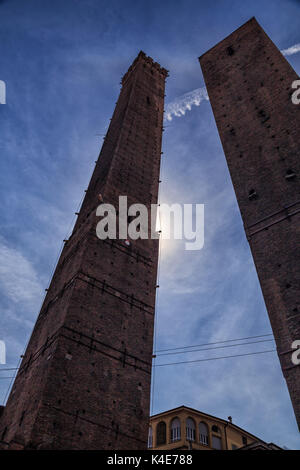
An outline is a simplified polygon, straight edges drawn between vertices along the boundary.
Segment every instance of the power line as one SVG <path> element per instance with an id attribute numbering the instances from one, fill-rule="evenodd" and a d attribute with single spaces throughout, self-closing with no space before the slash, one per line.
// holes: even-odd
<path id="1" fill-rule="evenodd" d="M 172 365 L 183 364 L 195 363 L 209 361 L 217 360 L 221 359 L 239 357 L 255 355 L 267 353 L 276 351 L 276 349 L 271 349 L 273 350 L 268 350 L 256 352 L 241 354 L 238 355 L 224 356 L 213 358 L 202 359 L 189 361 L 185 361 L 169 363 L 161 364 L 157 364 L 152 367 L 159 367 Z"/>
<path id="2" fill-rule="evenodd" d="M 159 354 L 156 356 L 174 355 L 186 353 L 191 353 L 195 352 L 213 350 L 231 347 L 234 347 L 248 345 L 261 343 L 275 341 L 274 339 L 268 339 L 270 340 L 265 340 L 250 342 L 240 343 L 236 344 L 219 346 L 211 348 L 207 348 L 199 349 L 188 351 L 181 351 Z M 16 368 L 9 368 L 1 369 L 0 367 L 0 372 L 5 371 L 14 371 L 19 369 L 19 367 L 14 367 Z M 200 361 L 204 361 L 217 359 L 219 358 L 208 358 L 209 359 L 198 360 Z M 241 355 L 231 355 L 233 356 L 228 356 L 220 357 L 220 358 L 231 357 L 237 357 Z M 195 361 L 183 361 L 179 363 L 184 363 L 193 362 Z M 249 353 L 246 355 L 254 354 L 258 354 L 263 352 L 259 352 L 257 353 Z M 207 343 L 210 344 L 220 344 L 218 343 Z M 233 340 L 226 340 L 229 341 L 235 341 Z M 176 363 L 169 363 L 172 364 L 178 364 Z M 5 377 L 8 378 L 14 378 L 12 377 Z M 263 336 L 268 336 L 266 335 L 260 335 Z M 178 348 L 173 348 L 176 349 Z M 274 351 L 276 350 L 275 348 Z"/>
<path id="3" fill-rule="evenodd" d="M 199 347 L 212 345 L 226 343 L 230 342 L 239 341 L 250 339 L 260 338 L 262 337 L 273 336 L 272 332 L 271 334 L 267 334 L 252 336 L 241 338 L 227 340 L 214 342 L 209 343 L 205 343 L 196 345 L 185 346 L 173 348 L 163 349 L 157 350 L 154 352 L 174 351 L 172 350 L 186 349 L 195 347 Z"/>
<path id="4" fill-rule="evenodd" d="M 190 351 L 184 351 L 174 352 L 156 355 L 158 356 L 173 355 L 203 351 L 213 350 L 223 348 L 238 346 L 248 345 L 266 342 L 274 341 L 274 339 L 270 339 L 272 340 L 264 340 L 260 341 L 243 343 L 237 344 L 220 346 L 218 347 L 201 349 Z M 239 355 L 224 356 L 222 357 L 214 358 L 210 358 L 193 361 L 185 361 L 174 363 L 170 363 L 170 365 L 173 364 L 187 363 L 194 362 L 198 362 L 211 360 L 220 359 L 228 357 L 237 357 L 245 355 L 258 354 L 262 354 L 260 353 L 266 352 L 264 351 L 260 352 L 256 352 Z M 12 368 L 0 369 L 0 372 L 5 371 L 19 370 L 18 366 L 17 368 Z M 165 365 L 169 365 L 167 364 L 160 364 L 157 366 Z M 276 351 L 276 349 L 272 350 L 272 351 Z M 270 351 L 265 351 L 268 352 L 270 352 Z M 8 377 L 11 378 L 13 377 Z"/>
<path id="5" fill-rule="evenodd" d="M 222 356 L 213 358 L 197 359 L 199 360 L 183 361 L 170 363 L 158 364 L 152 366 L 153 368 L 172 365 L 185 364 L 197 363 L 202 362 L 211 361 L 229 358 L 242 357 L 267 353 L 274 352 L 278 350 L 276 349 L 271 349 L 273 350 L 268 350 L 249 353 L 240 354 L 227 356 Z M 16 377 L 0 377 L 0 379 L 13 379 Z M 15 370 L 20 369 L 18 368 L 15 368 L 11 369 L 2 369 L 2 371 Z M 254 343 L 250 343 L 248 344 L 252 344 Z"/>
<path id="6" fill-rule="evenodd" d="M 159 354 L 155 355 L 158 356 L 175 355 L 180 354 L 197 352 L 202 351 L 214 350 L 219 349 L 233 347 L 248 345 L 262 343 L 276 341 L 273 339 L 269 339 L 267 340 L 263 340 L 251 342 L 240 343 L 228 345 L 218 346 L 210 348 L 206 348 L 190 350 L 180 351 L 176 351 Z"/>

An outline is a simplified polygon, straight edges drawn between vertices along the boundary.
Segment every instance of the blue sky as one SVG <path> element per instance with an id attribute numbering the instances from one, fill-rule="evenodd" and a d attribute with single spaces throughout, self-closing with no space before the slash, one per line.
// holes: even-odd
<path id="1" fill-rule="evenodd" d="M 197 58 L 254 15 L 280 50 L 300 43 L 300 0 L 218 0 L 214 2 L 203 0 L 141 1 L 51 0 L 2 0 L 0 4 L 0 77 L 7 85 L 7 103 L 0 106 L 1 135 L 0 186 L 1 207 L 0 242 L 0 336 L 7 344 L 7 366 L 15 367 L 31 332 L 63 240 L 69 232 L 77 209 L 94 167 L 102 140 L 97 134 L 105 133 L 120 89 L 120 78 L 141 49 L 170 71 L 166 91 L 166 106 L 182 95 L 205 85 Z M 163 242 L 161 250 L 159 289 L 157 303 L 156 350 L 272 333 L 222 150 L 209 102 L 204 100 L 199 106 L 194 106 L 181 117 L 174 117 L 167 125 L 163 138 L 161 202 L 196 203 L 205 204 L 205 247 L 199 252 L 185 251 L 182 242 Z M 292 448 L 300 448 L 300 438 L 289 397 L 275 352 L 259 355 L 156 368 L 152 414 L 184 404 L 225 419 L 231 414 L 234 423 L 266 440 Z M 274 342 L 157 358 L 155 364 L 214 357 L 273 349 Z M 300 53 L 287 57 L 292 66 L 300 74 Z M 0 401 L 3 402 L 9 380 L 0 378 Z"/>

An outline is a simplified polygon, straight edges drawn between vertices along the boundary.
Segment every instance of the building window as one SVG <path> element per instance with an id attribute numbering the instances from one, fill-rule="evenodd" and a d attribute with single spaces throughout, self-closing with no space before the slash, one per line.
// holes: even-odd
<path id="1" fill-rule="evenodd" d="M 247 445 L 247 437 L 243 436 L 242 437 L 242 441 L 243 445 Z"/>
<path id="2" fill-rule="evenodd" d="M 202 421 L 199 425 L 199 439 L 200 443 L 204 445 L 208 445 L 208 426 L 203 422 Z"/>
<path id="3" fill-rule="evenodd" d="M 213 449 L 218 450 L 222 450 L 222 442 L 220 437 L 216 436 L 212 436 L 212 445 Z"/>
<path id="4" fill-rule="evenodd" d="M 188 441 L 195 441 L 195 423 L 193 419 L 191 418 L 187 418 L 186 423 L 186 437 Z"/>
<path id="5" fill-rule="evenodd" d="M 148 433 L 148 448 L 152 448 L 153 446 L 153 435 L 152 428 L 150 425 Z"/>
<path id="6" fill-rule="evenodd" d="M 213 425 L 212 427 L 212 431 L 216 433 L 219 433 L 220 431 L 217 425 Z"/>
<path id="7" fill-rule="evenodd" d="M 166 423 L 162 421 L 158 423 L 156 433 L 156 439 L 157 445 L 161 445 L 166 444 Z"/>
<path id="8" fill-rule="evenodd" d="M 171 442 L 179 441 L 181 438 L 181 428 L 180 421 L 178 418 L 174 418 L 172 421 L 171 426 Z"/>

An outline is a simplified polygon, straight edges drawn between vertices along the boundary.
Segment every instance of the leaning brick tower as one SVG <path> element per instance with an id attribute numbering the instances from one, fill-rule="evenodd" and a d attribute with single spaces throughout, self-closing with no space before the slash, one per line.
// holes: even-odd
<path id="1" fill-rule="evenodd" d="M 253 18 L 199 58 L 231 177 L 261 286 L 276 343 L 283 374 L 286 380 L 299 428 L 300 430 L 300 365 L 294 365 L 291 359 L 293 341 L 300 339 L 299 271 L 300 247 L 300 215 L 299 182 L 300 168 L 299 159 L 300 131 L 299 127 L 300 107 L 292 103 L 291 96 L 293 92 L 292 83 L 299 77 L 254 18 Z"/>
<path id="2" fill-rule="evenodd" d="M 160 167 L 165 82 L 168 72 L 141 51 L 123 78 L 121 91 L 115 110 L 73 231 L 62 252 L 8 400 L 0 419 L 0 446 L 7 449 L 146 449 L 148 428 L 155 300 L 158 255 L 158 239 L 122 240 L 100 240 L 96 235 L 96 209 L 101 202 L 113 204 L 117 208 L 119 195 L 128 196 L 128 204 L 141 203 L 149 207 L 157 203 Z"/>

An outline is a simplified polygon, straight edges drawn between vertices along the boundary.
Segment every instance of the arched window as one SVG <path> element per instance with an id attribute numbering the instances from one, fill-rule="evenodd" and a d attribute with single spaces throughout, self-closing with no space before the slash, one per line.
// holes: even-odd
<path id="1" fill-rule="evenodd" d="M 152 428 L 150 425 L 148 432 L 148 448 L 152 448 L 153 446 L 153 435 Z"/>
<path id="2" fill-rule="evenodd" d="M 206 423 L 202 422 L 200 422 L 199 427 L 199 439 L 200 443 L 204 445 L 208 445 L 208 427 Z"/>
<path id="3" fill-rule="evenodd" d="M 166 444 L 166 423 L 162 421 L 158 423 L 156 431 L 156 441 L 157 445 L 161 445 Z"/>
<path id="4" fill-rule="evenodd" d="M 213 425 L 212 427 L 212 431 L 216 433 L 219 433 L 220 431 L 218 426 L 217 425 Z"/>
<path id="5" fill-rule="evenodd" d="M 186 423 L 186 436 L 187 440 L 191 441 L 195 441 L 195 423 L 193 419 L 191 418 L 187 418 Z"/>
<path id="6" fill-rule="evenodd" d="M 178 418 L 174 418 L 171 423 L 171 442 L 179 441 L 181 438 L 181 428 L 180 421 Z"/>

